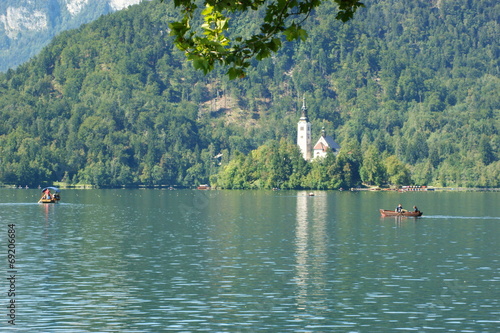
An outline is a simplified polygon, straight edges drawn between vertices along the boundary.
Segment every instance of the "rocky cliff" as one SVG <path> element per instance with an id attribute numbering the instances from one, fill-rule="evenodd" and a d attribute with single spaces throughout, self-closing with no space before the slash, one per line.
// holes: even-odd
<path id="1" fill-rule="evenodd" d="M 1 0 L 0 5 L 0 72 L 15 67 L 37 53 L 57 34 L 62 31 L 80 26 L 93 20 L 104 14 L 121 9 L 140 2 L 142 0 Z"/>

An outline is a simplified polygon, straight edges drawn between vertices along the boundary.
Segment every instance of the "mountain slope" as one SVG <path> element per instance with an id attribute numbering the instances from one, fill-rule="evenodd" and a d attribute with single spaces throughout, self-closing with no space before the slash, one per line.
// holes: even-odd
<path id="1" fill-rule="evenodd" d="M 15 67 L 37 53 L 56 35 L 62 31 L 76 27 L 94 20 L 103 14 L 122 9 L 139 2 L 141 0 L 109 0 L 105 1 L 95 0 L 15 0 L 3 0 L 0 4 L 0 71 L 5 71 L 9 68 Z"/>

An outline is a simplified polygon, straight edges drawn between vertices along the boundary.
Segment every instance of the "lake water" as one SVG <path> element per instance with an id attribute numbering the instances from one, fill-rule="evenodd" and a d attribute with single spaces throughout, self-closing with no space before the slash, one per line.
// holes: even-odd
<path id="1" fill-rule="evenodd" d="M 39 190 L 0 189 L 0 231 L 4 256 L 0 288 L 3 313 L 0 328 L 23 332 L 409 332 L 500 332 L 500 192 L 316 192 L 312 198 L 306 192 L 159 190 L 64 190 L 60 204 L 38 204 Z M 399 202 L 407 209 L 416 204 L 425 214 L 420 218 L 380 218 L 379 208 L 394 209 Z M 14 224 L 16 259 L 12 268 L 7 261 L 9 224 Z M 11 300 L 15 302 L 15 326 L 8 324 Z M 11 271 L 15 271 L 15 281 L 8 281 Z M 13 282 L 16 296 L 8 295 Z"/>

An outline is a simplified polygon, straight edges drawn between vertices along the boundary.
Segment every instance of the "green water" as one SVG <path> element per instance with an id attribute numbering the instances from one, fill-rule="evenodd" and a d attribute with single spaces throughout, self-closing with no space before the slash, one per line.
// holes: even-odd
<path id="1" fill-rule="evenodd" d="M 500 264 L 499 260 L 500 193 L 456 192 L 401 193 L 373 192 L 316 192 L 312 198 L 305 192 L 285 191 L 105 190 L 65 190 L 60 204 L 37 204 L 39 190 L 0 189 L 0 212 L 3 253 L 7 256 L 8 224 L 15 224 L 16 254 L 16 296 L 8 298 L 9 281 L 7 257 L 2 263 L 2 327 L 21 332 L 401 332 L 498 332 L 500 328 Z M 394 209 L 399 202 L 407 209 L 415 204 L 425 213 L 422 218 L 380 218 L 379 208 Z M 8 323 L 9 301 L 15 299 L 15 328 Z"/>

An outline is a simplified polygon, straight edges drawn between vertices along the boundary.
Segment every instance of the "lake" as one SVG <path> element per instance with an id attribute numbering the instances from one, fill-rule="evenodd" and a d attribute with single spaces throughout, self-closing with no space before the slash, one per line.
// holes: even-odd
<path id="1" fill-rule="evenodd" d="M 304 191 L 214 191 L 145 189 L 63 190 L 60 204 L 37 204 L 40 190 L 0 189 L 0 211 L 3 254 L 1 294 L 3 312 L 0 327 L 22 332 L 363 332 L 500 332 L 500 192 L 358 192 L 318 191 L 311 197 Z M 425 215 L 420 218 L 381 218 L 378 208 L 394 209 L 400 202 L 405 209 L 417 205 Z M 8 263 L 9 238 L 15 240 L 15 259 Z"/>

